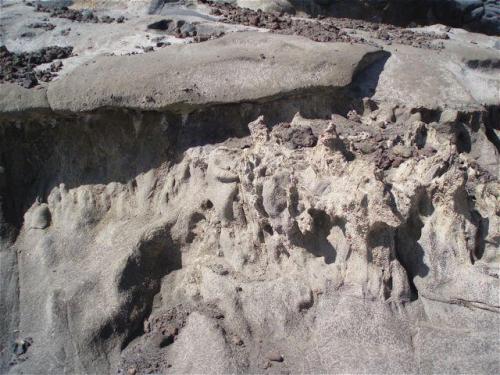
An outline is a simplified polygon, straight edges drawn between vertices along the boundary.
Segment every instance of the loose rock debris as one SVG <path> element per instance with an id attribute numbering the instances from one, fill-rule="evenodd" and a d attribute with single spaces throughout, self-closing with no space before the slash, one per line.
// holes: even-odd
<path id="1" fill-rule="evenodd" d="M 25 52 L 17 53 L 9 51 L 6 46 L 0 46 L 0 83 L 9 82 L 16 83 L 26 88 L 31 88 L 39 84 L 39 81 L 46 82 L 50 81 L 57 75 L 56 73 L 62 68 L 63 64 L 60 60 L 70 57 L 74 47 L 66 47 L 52 46 L 43 48 L 33 52 Z M 36 66 L 53 62 L 49 69 L 41 70 L 36 70 Z"/>

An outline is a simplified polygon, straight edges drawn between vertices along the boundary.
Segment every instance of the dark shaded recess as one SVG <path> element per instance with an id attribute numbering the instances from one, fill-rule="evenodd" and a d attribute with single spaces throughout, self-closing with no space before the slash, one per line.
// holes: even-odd
<path id="1" fill-rule="evenodd" d="M 500 105 L 492 105 L 486 107 L 488 114 L 486 121 L 485 120 L 486 135 L 489 141 L 494 144 L 498 152 L 500 153 L 500 140 L 495 130 L 500 132 Z"/>
<path id="2" fill-rule="evenodd" d="M 458 189 L 453 196 L 454 204 L 454 210 L 461 215 L 473 225 L 476 227 L 474 242 L 468 246 L 469 254 L 472 265 L 473 264 L 482 258 L 484 254 L 486 243 L 486 237 L 488 236 L 490 223 L 487 217 L 482 217 L 479 211 L 475 209 L 475 199 L 473 195 L 469 195 L 466 189 Z"/>
<path id="3" fill-rule="evenodd" d="M 353 105 L 351 109 L 356 109 L 359 113 L 363 113 L 363 106 L 362 99 L 366 97 L 372 97 L 375 93 L 379 80 L 381 74 L 384 69 L 385 65 L 391 54 L 386 51 L 381 51 L 367 56 L 365 64 L 360 64 L 360 67 L 354 76 L 349 88 L 351 98 L 351 102 Z"/>
<path id="4" fill-rule="evenodd" d="M 307 212 L 312 217 L 313 221 L 311 230 L 303 234 L 297 229 L 290 236 L 293 245 L 304 248 L 307 251 L 317 257 L 323 257 L 326 264 L 334 263 L 336 258 L 336 251 L 327 238 L 334 225 L 334 223 L 330 217 L 325 211 L 311 208 Z"/>
<path id="5" fill-rule="evenodd" d="M 420 113 L 422 121 L 427 124 L 434 122 L 439 122 L 441 114 L 442 111 L 436 109 L 432 109 L 421 107 L 415 107 L 417 108 L 412 108 L 410 112 L 411 114 Z"/>
<path id="6" fill-rule="evenodd" d="M 424 262 L 424 251 L 419 243 L 424 225 L 421 217 L 428 217 L 433 213 L 434 207 L 430 198 L 424 190 L 418 192 L 415 199 L 415 203 L 406 222 L 396 229 L 395 238 L 395 254 L 396 258 L 405 269 L 409 278 L 409 282 L 412 293 L 411 300 L 416 300 L 418 297 L 418 291 L 413 280 L 415 276 L 425 277 L 429 272 L 429 268 Z"/>
<path id="7" fill-rule="evenodd" d="M 485 240 L 488 235 L 489 231 L 489 218 L 483 218 L 477 210 L 473 210 L 471 213 L 471 217 L 473 222 L 477 227 L 475 242 L 475 245 L 472 253 L 471 254 L 471 260 L 472 264 L 481 259 L 484 254 L 486 241 Z"/>
<path id="8" fill-rule="evenodd" d="M 461 123 L 457 123 L 453 125 L 454 127 L 454 131 L 455 143 L 458 153 L 470 153 L 472 149 L 472 142 L 470 134 L 466 126 Z"/>
<path id="9" fill-rule="evenodd" d="M 262 229 L 267 233 L 272 236 L 274 232 L 272 226 L 270 224 L 266 223 L 266 225 L 265 223 Z"/>
<path id="10" fill-rule="evenodd" d="M 357 70 L 354 74 L 352 81 L 348 88 L 349 101 L 351 105 L 349 109 L 354 109 L 359 113 L 363 113 L 364 108 L 362 99 L 366 97 L 371 97 L 374 95 L 377 88 L 380 76 L 384 70 L 385 65 L 391 56 L 390 52 L 384 51 L 378 51 L 365 56 L 364 61 L 361 62 Z M 339 112 L 337 113 L 344 114 Z"/>
<path id="11" fill-rule="evenodd" d="M 167 19 L 162 19 L 162 20 L 152 23 L 147 26 L 148 29 L 158 30 L 165 31 L 172 27 L 171 26 L 173 22 L 173 20 Z"/>
<path id="12" fill-rule="evenodd" d="M 106 184 L 113 181 L 124 183 L 132 180 L 139 174 L 158 166 L 169 159 L 173 151 L 178 120 L 174 115 L 165 115 L 174 126 L 166 133 L 161 126 L 153 126 L 161 122 L 160 115 L 153 113 L 142 113 L 144 127 L 138 134 L 133 126 L 135 114 L 122 111 L 109 111 L 105 113 L 87 114 L 79 116 L 63 116 L 51 114 L 18 119 L 17 125 L 12 121 L 0 119 L 0 165 L 4 166 L 6 183 L 2 192 L 3 198 L 5 220 L 18 228 L 22 225 L 24 213 L 38 197 L 43 203 L 52 189 L 62 183 L 69 189 L 85 184 Z"/>
<path id="13" fill-rule="evenodd" d="M 193 213 L 189 220 L 188 226 L 189 230 L 188 234 L 186 238 L 186 243 L 191 243 L 195 240 L 196 235 L 193 231 L 198 223 L 204 220 L 206 220 L 206 218 L 203 214 L 196 212 L 194 213 Z"/>
<path id="14" fill-rule="evenodd" d="M 370 230 L 367 236 L 367 247 L 368 251 L 367 254 L 368 262 L 373 263 L 373 250 L 378 247 L 382 247 L 390 251 L 389 257 L 392 261 L 394 255 L 392 251 L 394 247 L 395 228 L 391 227 L 385 223 L 378 222 L 374 224 Z M 384 281 L 384 288 L 383 293 L 386 300 L 390 298 L 392 291 L 393 285 L 392 274 L 388 280 Z"/>
<path id="15" fill-rule="evenodd" d="M 394 228 L 389 226 L 385 223 L 375 223 L 372 227 L 367 236 L 367 246 L 370 251 L 368 253 L 368 261 L 373 263 L 373 255 L 371 250 L 377 247 L 383 247 L 389 249 L 393 248 L 394 240 Z"/>
<path id="16" fill-rule="evenodd" d="M 292 2 L 300 11 L 315 15 L 324 15 L 345 18 L 349 18 L 388 23 L 400 26 L 405 26 L 412 22 L 424 24 L 427 19 L 427 15 L 430 5 L 428 0 L 395 0 L 373 1 L 349 0 L 292 0 Z"/>
<path id="17" fill-rule="evenodd" d="M 112 320 L 112 332 L 126 332 L 126 337 L 122 344 L 122 350 L 135 338 L 144 334 L 143 325 L 144 319 L 151 314 L 154 296 L 160 291 L 161 279 L 169 273 L 182 268 L 182 262 L 180 248 L 172 239 L 169 233 L 169 228 L 158 229 L 149 239 L 140 241 L 135 251 L 128 259 L 119 279 L 118 286 L 119 291 L 126 293 L 131 296 L 121 310 L 121 314 Z M 108 337 L 100 337 L 105 340 Z"/>
<path id="18" fill-rule="evenodd" d="M 174 340 L 174 336 L 172 335 L 166 335 L 168 336 L 164 336 L 159 344 L 159 347 L 162 348 L 163 348 L 172 344 L 173 344 Z"/>

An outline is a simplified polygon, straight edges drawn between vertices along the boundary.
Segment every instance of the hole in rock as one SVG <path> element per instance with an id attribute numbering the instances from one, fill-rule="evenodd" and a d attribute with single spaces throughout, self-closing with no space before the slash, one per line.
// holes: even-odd
<path id="1" fill-rule="evenodd" d="M 317 257 L 323 257 L 326 264 L 334 263 L 336 258 L 336 250 L 329 241 L 327 237 L 328 237 L 333 226 L 332 220 L 328 214 L 325 211 L 312 208 L 308 209 L 308 214 L 313 218 L 311 230 L 303 234 L 297 230 L 295 234 L 291 236 L 292 243 L 295 245 L 303 248 L 312 254 Z"/>
<path id="2" fill-rule="evenodd" d="M 471 151 L 471 147 L 472 147 L 470 135 L 466 129 L 460 128 L 457 132 L 455 140 L 456 145 L 458 153 L 464 153 L 462 152 L 468 153 Z"/>
<path id="3" fill-rule="evenodd" d="M 270 224 L 266 224 L 263 226 L 263 230 L 267 233 L 272 236 L 274 232 L 272 226 Z"/>
<path id="4" fill-rule="evenodd" d="M 472 210 L 471 216 L 473 221 L 477 227 L 474 250 L 471 256 L 471 261 L 474 265 L 474 263 L 482 258 L 484 254 L 486 244 L 485 239 L 488 235 L 489 231 L 489 218 L 483 218 L 477 210 Z"/>

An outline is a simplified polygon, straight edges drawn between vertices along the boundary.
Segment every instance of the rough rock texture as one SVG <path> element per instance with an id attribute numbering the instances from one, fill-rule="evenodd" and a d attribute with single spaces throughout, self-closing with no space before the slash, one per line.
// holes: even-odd
<path id="1" fill-rule="evenodd" d="M 3 189 L 4 234 L 14 227 L 21 228 L 16 237 L 5 236 L 2 252 L 2 274 L 18 287 L 1 288 L 4 301 L 16 289 L 5 315 L 19 323 L 3 322 L 8 332 L 17 326 L 19 338 L 31 337 L 34 343 L 21 355 L 4 352 L 6 369 L 17 372 L 38 368 L 48 372 L 105 372 L 129 369 L 182 372 L 363 372 L 499 372 L 497 334 L 499 321 L 498 280 L 498 150 L 490 138 L 498 111 L 466 113 L 427 113 L 399 107 L 382 107 L 366 113 L 359 123 L 336 114 L 331 120 L 308 120 L 297 114 L 290 123 L 270 127 L 262 117 L 248 125 L 250 135 L 232 139 L 239 131 L 229 122 L 218 131 L 221 143 L 207 144 L 198 118 L 183 120 L 166 114 L 106 112 L 81 117 L 13 122 L 2 127 L 4 178 L 7 182 Z M 18 278 L 6 269 L 19 270 Z"/>
<path id="2" fill-rule="evenodd" d="M 439 49 L 443 48 L 439 40 L 450 38 L 446 33 L 420 32 L 384 24 L 341 18 L 326 17 L 322 16 L 319 20 L 314 20 L 295 17 L 281 13 L 271 12 L 264 12 L 260 9 L 254 10 L 242 8 L 225 3 L 221 4 L 211 1 L 202 1 L 212 7 L 211 14 L 220 17 L 223 22 L 240 24 L 268 29 L 275 33 L 304 36 L 318 42 L 344 42 L 377 45 L 364 35 L 357 35 L 356 31 L 366 31 L 371 36 L 384 41 L 388 45 L 394 43 L 410 45 L 421 48 Z M 349 33 L 345 29 L 357 30 Z"/>
<path id="3" fill-rule="evenodd" d="M 93 48 L 71 33 L 64 41 L 75 43 L 76 55 L 66 59 L 59 78 L 29 90 L 11 82 L 0 86 L 0 373 L 45 373 L 395 373 L 456 373 L 499 374 L 500 209 L 499 158 L 500 106 L 499 55 L 494 38 L 454 30 L 440 51 L 388 44 L 384 50 L 366 45 L 315 42 L 296 36 L 241 31 L 207 43 L 173 46 L 138 56 L 106 56 L 110 36 L 144 32 L 159 16 L 132 17 L 129 12 L 124 25 L 97 23 L 93 32 L 84 21 L 71 26 L 95 39 Z M 19 35 L 19 3 L 3 8 L 7 35 Z M 32 51 L 51 41 L 56 27 L 34 41 Z M 9 50 L 24 51 L 15 37 L 7 42 Z M 68 19 L 57 19 L 57 26 L 67 28 Z"/>
<path id="4" fill-rule="evenodd" d="M 498 0 L 263 0 L 233 0 L 226 1 L 214 0 L 221 3 L 232 3 L 241 7 L 272 12 L 303 13 L 322 16 L 327 15 L 337 17 L 343 17 L 385 22 L 401 26 L 406 26 L 412 23 L 427 24 L 440 23 L 456 27 L 464 27 L 471 31 L 487 33 L 493 35 L 500 35 L 500 4 Z"/>

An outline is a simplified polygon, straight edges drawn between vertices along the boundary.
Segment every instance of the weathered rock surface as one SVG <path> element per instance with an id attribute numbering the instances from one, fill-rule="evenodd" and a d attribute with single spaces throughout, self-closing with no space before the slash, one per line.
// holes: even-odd
<path id="1" fill-rule="evenodd" d="M 111 106 L 147 109 L 162 109 L 176 104 L 195 105 L 213 103 L 233 103 L 289 94 L 299 90 L 315 89 L 324 87 L 339 88 L 347 86 L 352 82 L 354 74 L 371 63 L 387 55 L 383 52 L 369 46 L 351 46 L 343 44 L 310 43 L 309 39 L 259 33 L 233 33 L 222 38 L 198 45 L 176 46 L 143 56 L 104 57 L 96 59 L 94 63 L 79 67 L 69 75 L 49 85 L 48 98 L 54 110 L 86 111 Z"/>
<path id="2" fill-rule="evenodd" d="M 284 124 L 272 128 L 262 118 L 252 126 L 250 136 L 232 140 L 238 129 L 227 122 L 222 144 L 197 143 L 197 118 L 184 120 L 165 114 L 144 113 L 141 120 L 122 112 L 104 112 L 79 118 L 38 120 L 30 125 L 21 121 L 23 137 L 14 124 L 2 125 L 7 184 L 3 189 L 4 228 L 18 226 L 20 234 L 2 244 L 3 267 L 13 253 L 18 255 L 1 274 L 6 283 L 15 269 L 19 273 L 17 303 L 4 304 L 5 315 L 19 322 L 6 327 L 5 333 L 17 327 L 20 337 L 31 336 L 34 342 L 23 354 L 4 355 L 14 373 L 36 368 L 51 372 L 108 372 L 133 368 L 138 371 L 221 372 L 297 371 L 302 372 L 440 372 L 449 370 L 494 373 L 498 370 L 496 328 L 499 323 L 498 273 L 498 151 L 491 139 L 493 112 L 458 113 L 451 122 L 448 114 L 426 119 L 427 113 L 403 108 L 389 108 L 397 114 L 381 128 L 372 126 L 389 110 L 381 107 L 361 117 L 361 124 L 336 116 L 331 120 L 309 120 L 297 114 L 288 128 L 318 134 L 319 142 L 304 142 L 294 149 L 282 142 Z M 12 287 L 2 288 L 4 301 L 17 298 L 8 294 Z M 379 168 L 379 158 L 387 158 L 389 163 Z M 22 182 L 31 175 L 34 183 L 29 186 Z M 34 152 L 34 145 L 46 145 Z"/>
<path id="3" fill-rule="evenodd" d="M 112 29 L 111 37 L 141 30 L 165 16 L 132 16 L 122 8 L 108 14 L 127 13 L 125 24 L 98 23 L 92 35 L 97 41 L 93 50 L 73 35 L 77 55 L 66 59 L 59 78 L 29 90 L 13 83 L 0 84 L 0 352 L 0 373 L 380 373 L 499 373 L 500 277 L 500 215 L 499 152 L 500 112 L 498 54 L 493 38 L 454 30 L 439 51 L 397 44 L 376 46 L 313 42 L 303 37 L 253 32 L 232 33 L 212 42 L 175 46 L 136 56 L 104 56 L 110 36 L 96 37 Z M 6 35 L 17 35 L 16 4 L 7 8 Z M 49 35 L 38 38 L 32 50 L 52 41 Z M 16 38 L 8 41 L 9 50 L 22 51 Z M 71 21 L 57 18 L 54 33 Z M 162 13 L 193 10 L 164 6 Z M 90 24 L 75 22 L 80 33 Z"/>

